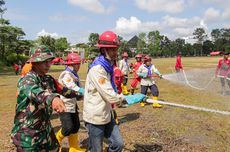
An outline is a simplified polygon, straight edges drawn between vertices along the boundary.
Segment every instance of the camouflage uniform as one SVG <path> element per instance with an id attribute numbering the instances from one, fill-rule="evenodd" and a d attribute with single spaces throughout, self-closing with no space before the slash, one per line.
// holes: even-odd
<path id="1" fill-rule="evenodd" d="M 78 93 L 65 87 L 60 87 L 53 77 L 49 75 L 40 76 L 32 70 L 23 77 L 18 81 L 18 85 L 19 93 L 17 97 L 16 111 L 14 121 L 14 125 L 11 134 L 11 138 L 13 143 L 17 148 L 18 151 L 49 151 L 58 149 L 59 145 L 55 137 L 55 135 L 51 125 L 50 118 L 53 110 L 51 106 L 53 100 L 55 96 L 56 98 L 60 94 L 66 97 L 75 97 L 79 95 Z M 40 54 L 35 52 L 35 53 L 29 61 L 36 62 L 44 61 L 48 59 L 53 58 L 53 54 L 47 55 L 43 54 L 43 57 L 41 52 Z M 44 53 L 44 50 L 39 50 Z M 37 58 L 42 57 L 39 59 Z"/>

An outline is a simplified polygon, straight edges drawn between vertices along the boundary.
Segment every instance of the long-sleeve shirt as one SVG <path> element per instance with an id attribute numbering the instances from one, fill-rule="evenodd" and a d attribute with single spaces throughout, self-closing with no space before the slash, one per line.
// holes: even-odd
<path id="1" fill-rule="evenodd" d="M 116 85 L 119 95 L 122 91 L 121 85 L 123 81 L 122 71 L 117 67 L 115 65 L 114 70 L 114 81 Z"/>
<path id="2" fill-rule="evenodd" d="M 224 76 L 224 77 L 228 75 L 230 72 L 230 60 L 229 59 L 225 60 L 227 59 L 220 59 L 217 66 L 216 71 L 216 75 L 220 76 Z"/>
<path id="3" fill-rule="evenodd" d="M 100 65 L 95 65 L 97 66 L 92 67 L 89 71 L 86 78 L 85 89 L 84 99 L 83 110 L 83 117 L 84 121 L 97 125 L 103 125 L 109 123 L 111 120 L 111 112 L 112 110 L 111 103 L 115 103 L 123 100 L 125 97 L 121 94 L 116 93 L 113 88 L 111 82 L 111 77 L 109 73 L 107 73 L 105 69 Z"/>
<path id="4" fill-rule="evenodd" d="M 123 75 L 128 75 L 130 70 L 130 68 L 128 63 L 129 62 L 124 59 L 123 59 L 119 61 L 119 68 L 122 72 Z"/>
<path id="5" fill-rule="evenodd" d="M 81 87 L 76 84 L 80 81 L 79 78 L 77 78 L 74 74 L 70 72 L 65 70 L 66 71 L 63 71 L 60 75 L 58 80 L 59 82 L 60 83 L 70 89 L 77 91 L 79 91 L 80 88 Z M 61 95 L 61 99 L 63 100 L 66 107 L 66 112 L 75 113 L 76 111 L 77 98 L 67 98 Z"/>
<path id="6" fill-rule="evenodd" d="M 136 62 L 133 66 L 134 77 L 137 78 L 139 77 L 137 73 L 137 72 L 139 68 L 143 63 L 141 62 Z"/>
<path id="7" fill-rule="evenodd" d="M 181 69 L 182 68 L 181 57 L 179 54 L 176 58 L 175 70 L 176 69 Z"/>
<path id="8" fill-rule="evenodd" d="M 14 124 L 13 128 L 11 132 L 11 137 L 13 144 L 19 147 L 34 148 L 41 147 L 48 144 L 50 149 L 58 147 L 58 144 L 54 132 L 51 125 L 50 119 L 52 112 L 52 103 L 53 99 L 61 94 L 66 97 L 73 97 L 77 96 L 77 92 L 76 92 L 65 87 L 60 88 L 58 84 L 52 76 L 48 75 L 40 76 L 32 70 L 23 77 L 18 81 L 18 87 L 19 93 L 17 97 L 16 111 L 14 120 Z"/>
<path id="9" fill-rule="evenodd" d="M 150 86 L 154 84 L 155 84 L 155 83 L 154 79 L 152 75 L 148 75 L 148 69 L 145 64 L 142 64 L 139 68 L 137 72 L 137 73 L 139 76 L 142 75 L 141 81 L 141 85 L 146 86 Z M 158 75 L 161 75 L 157 68 L 153 65 L 151 65 L 151 70 L 150 68 L 151 74 L 155 74 L 154 73 Z"/>

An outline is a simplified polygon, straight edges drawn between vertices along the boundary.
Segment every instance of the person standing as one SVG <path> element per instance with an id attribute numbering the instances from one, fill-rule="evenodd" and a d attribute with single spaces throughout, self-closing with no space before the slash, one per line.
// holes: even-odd
<path id="1" fill-rule="evenodd" d="M 154 80 L 154 74 L 162 78 L 162 76 L 160 72 L 158 70 L 151 62 L 152 61 L 151 57 L 147 55 L 147 56 L 144 57 L 144 62 L 139 68 L 137 72 L 138 76 L 142 77 L 141 78 L 141 93 L 145 95 L 147 94 L 148 89 L 150 89 L 153 97 L 151 98 L 154 100 L 153 107 L 156 108 L 161 108 L 162 106 L 157 102 L 159 94 L 159 91 L 157 86 Z M 141 105 L 142 107 L 146 105 L 145 104 L 144 102 L 141 102 Z"/>
<path id="2" fill-rule="evenodd" d="M 18 75 L 19 71 L 19 65 L 15 63 L 14 62 L 13 67 L 15 71 L 15 74 Z"/>
<path id="3" fill-rule="evenodd" d="M 15 145 L 18 152 L 29 151 L 39 152 L 40 151 L 56 151 L 59 149 L 59 145 L 54 133 L 50 120 L 51 115 L 54 110 L 59 113 L 65 112 L 66 110 L 63 100 L 60 99 L 60 94 L 66 97 L 75 97 L 79 95 L 79 93 L 62 86 L 51 76 L 47 74 L 51 66 L 51 61 L 54 57 L 53 53 L 45 46 L 40 46 L 36 48 L 28 61 L 32 63 L 32 68 L 24 77 L 20 78 L 18 82 L 18 86 L 19 94 L 17 94 L 17 99 L 16 110 L 14 120 L 14 124 L 11 133 L 11 142 Z"/>
<path id="4" fill-rule="evenodd" d="M 104 137 L 108 139 L 109 144 L 108 151 L 113 152 L 121 152 L 123 148 L 124 144 L 120 133 L 119 128 L 115 121 L 112 110 L 111 104 L 120 102 L 125 100 L 123 95 L 117 93 L 116 86 L 114 82 L 113 69 L 114 62 L 116 61 L 118 53 L 118 48 L 119 44 L 118 37 L 114 32 L 110 31 L 105 31 L 99 36 L 99 40 L 97 46 L 100 50 L 100 56 L 96 57 L 94 61 L 91 65 L 88 73 L 86 79 L 85 88 L 85 92 L 83 108 L 83 119 L 88 130 L 89 140 L 89 151 L 94 152 L 103 152 L 103 141 Z"/>
<path id="5" fill-rule="evenodd" d="M 230 78 L 229 80 L 230 76 L 230 60 L 228 59 L 229 55 L 228 51 L 227 53 L 226 51 L 224 54 L 223 52 L 223 59 L 220 59 L 217 66 L 215 74 L 215 76 L 220 78 L 221 86 L 221 91 L 222 95 L 226 95 L 225 83 L 225 79 L 226 80 L 229 87 L 230 89 Z"/>
<path id="6" fill-rule="evenodd" d="M 59 114 L 61 122 L 61 127 L 58 132 L 57 131 L 56 137 L 60 145 L 63 138 L 68 136 L 69 146 L 69 152 L 83 152 L 87 150 L 85 149 L 80 148 L 78 140 L 78 131 L 80 127 L 80 121 L 79 119 L 77 101 L 81 99 L 79 98 L 67 98 L 63 96 L 61 96 L 62 101 L 63 100 L 66 107 L 66 112 Z M 64 64 L 66 65 L 66 69 L 60 74 L 59 79 L 58 78 L 59 83 L 68 88 L 76 91 L 81 93 L 82 98 L 84 94 L 84 90 L 81 86 L 79 77 L 77 73 L 79 71 L 81 63 L 81 57 L 77 54 L 73 53 L 69 53 L 67 56 L 67 60 Z"/>
<path id="7" fill-rule="evenodd" d="M 178 52 L 177 56 L 176 57 L 176 62 L 175 67 L 176 73 L 179 73 L 183 68 L 181 60 L 181 52 Z"/>
<path id="8" fill-rule="evenodd" d="M 129 93 L 127 89 L 128 75 L 130 71 L 130 69 L 128 61 L 128 53 L 126 52 L 125 51 L 122 55 L 122 60 L 119 61 L 119 68 L 122 72 L 123 77 L 122 92 L 124 95 L 130 94 Z"/>
<path id="9" fill-rule="evenodd" d="M 131 85 L 131 94 L 133 95 L 136 88 L 137 90 L 137 86 L 140 81 L 141 81 L 141 77 L 138 76 L 137 73 L 136 73 L 139 68 L 142 64 L 142 55 L 141 54 L 137 54 L 135 57 L 136 61 L 133 66 L 134 78 L 133 80 L 132 78 Z"/>

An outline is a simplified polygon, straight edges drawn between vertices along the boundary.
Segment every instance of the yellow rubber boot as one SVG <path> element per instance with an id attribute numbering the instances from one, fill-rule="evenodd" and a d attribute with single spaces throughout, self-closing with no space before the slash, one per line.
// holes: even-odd
<path id="1" fill-rule="evenodd" d="M 129 94 L 128 89 L 127 91 L 127 87 L 128 86 L 124 85 L 124 92 L 125 94 Z"/>
<path id="2" fill-rule="evenodd" d="M 161 105 L 157 102 L 158 98 L 157 96 L 153 96 L 153 98 L 152 98 L 154 101 L 152 106 L 154 107 L 152 108 L 161 108 L 163 106 Z"/>
<path id="3" fill-rule="evenodd" d="M 60 146 L 59 152 L 61 152 L 61 148 L 62 150 L 61 146 L 61 142 L 65 136 L 61 133 L 62 128 L 61 130 L 60 128 L 56 135 L 56 139 L 57 139 Z"/>
<path id="4" fill-rule="evenodd" d="M 127 86 L 122 83 L 121 86 L 123 95 L 124 94 L 125 95 L 129 94 L 128 89 L 127 91 Z"/>
<path id="5" fill-rule="evenodd" d="M 69 139 L 68 137 L 69 141 L 69 152 L 86 152 L 86 149 L 80 148 L 78 141 L 78 134 L 76 133 L 74 134 L 69 135 Z"/>
<path id="6" fill-rule="evenodd" d="M 145 105 L 145 104 L 142 100 L 140 103 L 141 108 L 142 107 L 146 106 Z"/>

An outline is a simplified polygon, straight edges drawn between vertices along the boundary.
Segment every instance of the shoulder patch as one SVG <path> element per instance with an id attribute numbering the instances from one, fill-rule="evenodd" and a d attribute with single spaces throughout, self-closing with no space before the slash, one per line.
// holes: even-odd
<path id="1" fill-rule="evenodd" d="M 101 77 L 100 79 L 99 77 L 99 83 L 102 85 L 106 83 L 106 78 Z"/>

